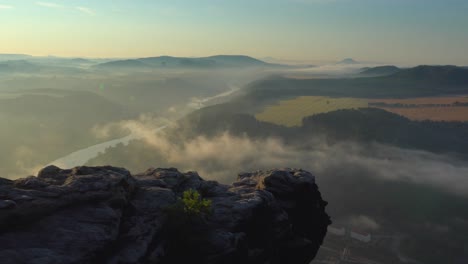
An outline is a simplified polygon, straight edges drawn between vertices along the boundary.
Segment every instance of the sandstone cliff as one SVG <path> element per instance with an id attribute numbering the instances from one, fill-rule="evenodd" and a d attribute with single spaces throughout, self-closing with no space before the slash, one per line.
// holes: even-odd
<path id="1" fill-rule="evenodd" d="M 182 173 L 175 169 L 150 169 L 143 173 L 132 176 L 126 169 L 111 167 L 82 167 L 66 170 L 51 166 L 40 171 L 38 175 L 12 181 L 0 178 L 0 262 L 5 264 L 14 263 L 179 263 L 187 261 L 194 263 L 309 263 L 315 256 L 323 240 L 330 221 L 325 211 L 326 202 L 322 199 L 313 175 L 303 170 L 288 169 L 242 173 L 232 185 L 225 185 L 212 181 L 205 181 L 195 172 Z M 168 215 L 168 208 L 176 204 L 183 191 L 194 189 L 211 202 L 211 214 L 182 226 L 176 224 L 180 221 Z"/>

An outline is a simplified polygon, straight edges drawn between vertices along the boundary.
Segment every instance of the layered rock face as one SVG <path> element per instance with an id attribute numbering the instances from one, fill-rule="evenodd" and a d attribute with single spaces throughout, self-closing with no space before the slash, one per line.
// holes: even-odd
<path id="1" fill-rule="evenodd" d="M 323 240 L 330 221 L 325 211 L 326 202 L 322 199 L 313 175 L 303 170 L 284 169 L 241 174 L 233 185 L 225 185 L 212 181 L 205 181 L 195 172 L 182 173 L 174 169 L 150 169 L 143 173 L 132 176 L 127 170 L 113 167 L 82 167 L 66 170 L 51 166 L 40 171 L 38 175 L 12 181 L 0 178 L 0 263 L 17 263 L 179 263 L 187 261 L 193 263 L 309 263 L 315 256 Z M 178 221 L 168 213 L 184 192 L 191 189 L 198 191 L 204 198 L 211 201 L 211 213 L 181 228 L 173 223 Z"/>

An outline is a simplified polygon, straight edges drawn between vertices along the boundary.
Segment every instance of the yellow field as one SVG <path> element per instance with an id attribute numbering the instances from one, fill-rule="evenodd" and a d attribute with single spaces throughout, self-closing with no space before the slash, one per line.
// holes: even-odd
<path id="1" fill-rule="evenodd" d="M 258 120 L 286 126 L 290 127 L 295 126 L 301 126 L 303 118 L 309 116 L 316 114 L 329 112 L 341 109 L 352 109 L 368 107 L 370 103 L 403 104 L 401 105 L 415 105 L 412 107 L 400 107 L 370 106 L 383 109 L 406 117 L 412 120 L 454 121 L 459 121 L 468 122 L 468 106 L 442 106 L 445 105 L 450 105 L 456 102 L 461 103 L 468 103 L 468 96 L 439 97 L 425 97 L 406 99 L 370 99 L 348 98 L 335 98 L 320 96 L 304 96 L 293 99 L 282 101 L 274 105 L 268 106 L 255 116 Z"/>
<path id="2" fill-rule="evenodd" d="M 414 104 L 418 105 L 425 104 L 451 104 L 457 102 L 464 103 L 468 103 L 468 96 L 446 96 L 442 97 L 424 97 L 405 99 L 370 99 L 369 102 L 379 103 L 380 102 L 390 104 Z"/>
<path id="3" fill-rule="evenodd" d="M 459 103 L 468 103 L 468 96 L 452 96 L 450 97 L 430 97 L 422 98 L 400 99 L 379 99 L 369 100 L 369 103 L 382 103 L 391 104 L 414 105 L 420 105 L 421 107 L 414 108 L 396 107 L 378 107 L 380 108 L 406 117 L 412 120 L 416 120 L 423 121 L 421 120 L 444 121 L 459 121 L 468 122 L 468 106 L 463 106 L 441 107 L 436 105 Z M 432 104 L 435 106 L 427 106 L 427 104 Z"/>
<path id="4" fill-rule="evenodd" d="M 341 109 L 352 109 L 364 107 L 368 107 L 367 100 L 355 98 L 335 98 L 319 96 L 303 96 L 294 99 L 282 101 L 275 105 L 268 106 L 261 112 L 255 115 L 258 120 L 272 123 L 291 127 L 294 126 L 301 126 L 303 118 L 314 114 L 330 112 Z"/>
<path id="5" fill-rule="evenodd" d="M 406 117 L 412 120 L 422 121 L 426 120 L 437 121 L 455 121 L 468 122 L 468 107 L 464 106 L 465 107 L 444 107 L 446 108 L 438 107 L 432 107 L 410 108 L 388 108 L 382 107 L 381 109 Z"/>

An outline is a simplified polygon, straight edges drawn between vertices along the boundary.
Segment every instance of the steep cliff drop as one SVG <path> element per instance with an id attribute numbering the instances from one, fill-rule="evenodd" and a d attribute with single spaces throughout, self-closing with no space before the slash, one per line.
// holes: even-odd
<path id="1" fill-rule="evenodd" d="M 175 169 L 150 169 L 143 173 L 132 176 L 126 169 L 111 167 L 78 167 L 67 171 L 50 165 L 41 170 L 38 175 L 12 181 L 0 177 L 0 259 L 2 263 L 197 263 L 309 263 L 315 256 L 325 236 L 330 219 L 325 210 L 326 203 L 322 199 L 313 175 L 303 170 L 285 169 L 240 174 L 236 182 L 231 185 L 225 185 L 212 181 L 205 181 L 195 172 L 182 173 Z M 186 222 L 174 217 L 173 212 L 186 190 L 193 190 L 210 203 L 210 213 L 205 216 Z"/>

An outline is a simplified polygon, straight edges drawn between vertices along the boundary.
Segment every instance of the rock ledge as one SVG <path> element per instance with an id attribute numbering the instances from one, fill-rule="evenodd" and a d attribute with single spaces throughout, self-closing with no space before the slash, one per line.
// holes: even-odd
<path id="1" fill-rule="evenodd" d="M 315 256 L 323 240 L 330 221 L 325 211 L 326 202 L 322 199 L 313 175 L 303 170 L 287 169 L 254 172 L 240 174 L 237 181 L 230 185 L 225 185 L 212 181 L 205 181 L 195 172 L 182 173 L 175 169 L 149 169 L 143 173 L 132 176 L 126 169 L 111 167 L 79 167 L 67 170 L 51 166 L 41 169 L 38 175 L 12 181 L 0 177 L 0 259 L 2 263 L 173 263 L 189 258 L 192 263 L 309 263 Z M 168 209 L 176 203 L 183 192 L 190 189 L 197 190 L 203 197 L 212 201 L 212 212 L 199 224 L 205 241 L 196 245 L 196 256 L 182 248 L 176 253 L 168 249 L 172 239 L 169 231 Z M 187 233 L 187 240 L 192 239 L 197 233 Z M 199 228 L 195 222 L 193 228 Z"/>

